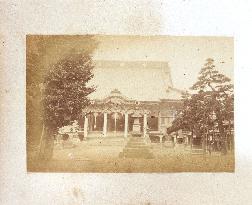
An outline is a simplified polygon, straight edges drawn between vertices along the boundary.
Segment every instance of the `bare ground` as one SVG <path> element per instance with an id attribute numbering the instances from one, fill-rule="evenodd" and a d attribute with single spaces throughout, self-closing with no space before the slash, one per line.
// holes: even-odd
<path id="1" fill-rule="evenodd" d="M 155 159 L 119 158 L 118 155 L 122 148 L 123 147 L 99 146 L 88 146 L 82 145 L 82 149 L 78 148 L 69 149 L 55 150 L 54 157 L 51 161 L 28 160 L 27 167 L 28 172 L 86 172 L 109 173 L 139 173 L 143 172 L 148 173 L 183 172 L 234 172 L 235 163 L 234 160 L 234 154 L 230 153 L 224 156 L 220 155 L 191 155 L 190 152 L 179 152 L 173 149 L 161 148 L 159 149 L 155 147 L 151 149 L 155 155 Z"/>

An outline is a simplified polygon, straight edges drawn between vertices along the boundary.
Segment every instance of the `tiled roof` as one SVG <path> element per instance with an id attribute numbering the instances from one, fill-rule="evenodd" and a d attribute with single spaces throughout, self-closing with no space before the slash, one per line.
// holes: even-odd
<path id="1" fill-rule="evenodd" d="M 89 96 L 92 99 L 102 99 L 109 95 L 110 95 L 111 91 L 116 89 L 122 93 L 125 96 L 131 99 L 142 101 L 156 101 L 160 99 L 180 99 L 181 92 L 173 88 L 169 65 L 167 62 L 141 61 L 95 61 L 94 76 L 90 83 L 91 84 L 97 86 L 97 90 Z"/>

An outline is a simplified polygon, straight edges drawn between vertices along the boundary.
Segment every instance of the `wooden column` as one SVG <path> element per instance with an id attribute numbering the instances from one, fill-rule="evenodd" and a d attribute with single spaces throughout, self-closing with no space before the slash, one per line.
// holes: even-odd
<path id="1" fill-rule="evenodd" d="M 161 131 L 161 112 L 159 112 L 158 115 L 158 131 Z"/>
<path id="2" fill-rule="evenodd" d="M 98 113 L 94 113 L 94 129 L 96 129 L 97 123 L 97 119 Z"/>
<path id="3" fill-rule="evenodd" d="M 124 133 L 124 137 L 128 137 L 128 113 L 125 113 L 125 120 Z"/>
<path id="4" fill-rule="evenodd" d="M 107 135 L 107 113 L 104 113 L 104 118 L 103 131 L 103 136 L 106 137 Z"/>
<path id="5" fill-rule="evenodd" d="M 84 123 L 84 137 L 87 137 L 88 133 L 88 118 L 85 114 Z"/>
<path id="6" fill-rule="evenodd" d="M 148 114 L 144 113 L 144 118 L 143 127 L 144 137 L 148 136 L 147 135 L 147 115 Z"/>

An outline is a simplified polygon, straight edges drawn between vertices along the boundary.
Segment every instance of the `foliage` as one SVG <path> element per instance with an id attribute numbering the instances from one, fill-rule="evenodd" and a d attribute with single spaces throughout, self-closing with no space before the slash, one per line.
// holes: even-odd
<path id="1" fill-rule="evenodd" d="M 205 136 L 210 130 L 214 130 L 218 129 L 221 137 L 223 152 L 226 152 L 226 137 L 224 123 L 228 121 L 228 122 L 233 121 L 233 86 L 230 79 L 220 73 L 215 69 L 214 60 L 209 58 L 201 70 L 198 77 L 198 81 L 192 86 L 192 93 L 190 94 L 187 93 L 184 97 L 183 102 L 183 110 L 178 117 L 174 121 L 172 126 L 169 131 L 181 129 L 185 129 L 190 130 L 195 132 L 199 135 L 205 140 Z"/>
<path id="2" fill-rule="evenodd" d="M 41 148 L 41 132 L 43 136 L 44 134 L 43 141 L 52 141 L 52 134 L 48 132 L 48 128 L 53 132 L 59 127 L 68 123 L 73 117 L 77 118 L 80 113 L 82 108 L 88 104 L 87 95 L 95 89 L 87 86 L 86 82 L 92 78 L 92 54 L 97 45 L 97 43 L 92 36 L 65 36 L 57 35 L 53 36 L 39 35 L 28 35 L 26 39 L 26 104 L 27 142 L 27 152 L 30 153 L 29 147 L 33 144 L 37 146 L 39 142 Z M 41 128 L 45 126 L 45 130 Z"/>
<path id="3" fill-rule="evenodd" d="M 98 43 L 95 41 L 93 36 L 89 35 L 84 36 L 72 35 L 27 35 L 26 40 L 26 86 L 39 86 L 39 84 L 43 83 L 44 79 L 52 65 L 56 64 L 59 61 L 67 57 L 71 53 L 85 53 L 92 54 Z"/>
<path id="4" fill-rule="evenodd" d="M 72 54 L 67 57 L 63 59 L 53 66 L 52 67 L 45 78 L 44 83 L 45 88 L 44 89 L 42 101 L 43 103 L 43 117 L 46 127 L 55 128 L 64 126 L 68 124 L 79 117 L 81 113 L 83 108 L 88 105 L 89 101 L 87 97 L 90 93 L 94 91 L 94 87 L 88 87 L 86 83 L 93 77 L 92 69 L 93 69 L 91 58 L 88 54 Z"/>

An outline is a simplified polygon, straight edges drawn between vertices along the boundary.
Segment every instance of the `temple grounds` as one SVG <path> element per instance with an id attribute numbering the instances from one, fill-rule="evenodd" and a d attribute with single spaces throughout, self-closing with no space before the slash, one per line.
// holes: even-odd
<path id="1" fill-rule="evenodd" d="M 101 138 L 92 138 L 81 142 L 75 143 L 73 147 L 68 144 L 62 145 L 62 143 L 55 143 L 53 157 L 51 161 L 38 161 L 35 159 L 30 159 L 29 167 L 27 167 L 28 171 L 35 172 L 100 172 L 126 173 L 155 172 L 159 173 L 172 172 L 234 172 L 234 158 L 232 153 L 225 155 L 221 155 L 218 153 L 214 153 L 205 155 L 201 154 L 193 155 L 189 147 L 179 145 L 172 147 L 164 143 L 163 144 L 157 143 L 150 143 L 143 149 L 148 149 L 152 157 L 145 157 L 145 155 L 141 155 L 142 151 L 138 151 L 135 156 L 129 158 L 121 155 L 128 143 L 129 139 L 119 138 L 111 138 L 105 140 Z M 142 146 L 140 144 L 136 146 Z"/>

